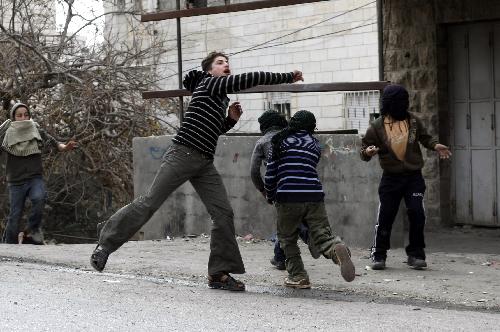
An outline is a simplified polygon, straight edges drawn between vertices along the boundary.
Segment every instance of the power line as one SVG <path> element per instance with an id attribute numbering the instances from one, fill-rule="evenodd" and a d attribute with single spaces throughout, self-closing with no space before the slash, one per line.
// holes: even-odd
<path id="1" fill-rule="evenodd" d="M 321 24 L 331 20 L 345 15 L 352 12 L 359 10 L 376 2 L 377 1 L 372 1 L 365 4 L 335 15 L 323 20 L 304 27 L 291 32 L 280 36 L 252 46 L 237 52 L 230 53 L 227 55 L 231 56 L 251 51 L 255 49 L 264 49 L 259 47 L 269 43 L 289 36 L 305 30 Z M 204 57 L 200 57 L 198 58 L 184 59 L 185 62 L 200 60 L 204 60 Z M 172 61 L 168 62 L 156 63 L 159 64 L 174 64 L 178 62 Z M 192 68 L 194 69 L 198 67 Z"/>
<path id="2" fill-rule="evenodd" d="M 280 43 L 271 45 L 264 46 L 259 48 L 252 49 L 252 51 L 280 46 L 297 42 L 303 41 L 310 40 L 322 37 L 327 36 L 338 34 L 344 32 L 351 31 L 360 28 L 376 24 L 376 22 L 373 22 L 365 24 L 333 32 L 301 39 L 290 41 Z M 179 74 L 177 73 L 161 78 L 159 78 L 151 82 L 151 83 L 160 81 L 161 80 L 170 78 L 175 76 Z M 199 67 L 200 66 L 196 66 L 185 70 L 183 70 L 183 73 L 188 72 L 195 69 Z"/>

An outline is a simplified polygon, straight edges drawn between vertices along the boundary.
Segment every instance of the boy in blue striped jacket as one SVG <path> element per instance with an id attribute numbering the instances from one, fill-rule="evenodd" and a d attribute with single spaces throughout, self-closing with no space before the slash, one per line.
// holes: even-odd
<path id="1" fill-rule="evenodd" d="M 324 193 L 316 168 L 321 156 L 321 150 L 318 140 L 312 136 L 316 126 L 316 119 L 311 112 L 301 110 L 292 117 L 288 127 L 274 136 L 265 178 L 265 188 L 268 202 L 276 204 L 278 215 L 278 238 L 285 253 L 288 276 L 285 280 L 285 286 L 295 288 L 310 288 L 311 284 L 303 263 L 297 243 L 299 233 L 298 228 L 301 223 L 308 224 L 310 235 L 309 240 L 314 242 L 315 247 L 327 258 L 340 265 L 342 277 L 349 282 L 355 279 L 355 268 L 350 258 L 350 253 L 346 245 L 337 237 L 332 234 L 324 204 Z"/>

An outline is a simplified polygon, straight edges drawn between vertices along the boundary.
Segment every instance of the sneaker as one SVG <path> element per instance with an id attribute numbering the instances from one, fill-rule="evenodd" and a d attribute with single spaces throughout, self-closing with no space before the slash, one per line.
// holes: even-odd
<path id="1" fill-rule="evenodd" d="M 270 262 L 276 269 L 281 270 L 286 270 L 286 266 L 284 261 L 278 261 L 273 257 L 270 261 Z"/>
<path id="2" fill-rule="evenodd" d="M 374 270 L 384 270 L 386 267 L 386 261 L 383 259 L 373 259 L 372 263 L 369 265 L 368 266 L 369 269 Z"/>
<path id="3" fill-rule="evenodd" d="M 345 281 L 350 282 L 355 279 L 355 268 L 351 258 L 350 252 L 346 245 L 342 243 L 334 245 L 333 249 L 333 255 L 330 255 L 330 258 L 335 262 L 337 261 L 340 266 L 341 274 Z"/>
<path id="4" fill-rule="evenodd" d="M 91 255 L 90 262 L 93 268 L 100 272 L 102 272 L 107 262 L 107 261 L 109 254 L 107 251 L 98 244 Z"/>
<path id="5" fill-rule="evenodd" d="M 316 246 L 315 247 L 314 240 L 313 242 L 310 235 L 309 235 L 307 243 L 308 247 L 309 250 L 311 255 L 314 259 L 318 259 L 321 255 L 321 254 Z"/>
<path id="6" fill-rule="evenodd" d="M 285 277 L 284 285 L 287 287 L 299 289 L 310 289 L 311 287 L 311 285 L 308 279 L 306 278 L 302 278 L 295 280 L 292 279 L 294 278 L 288 277 L 286 279 Z"/>
<path id="7" fill-rule="evenodd" d="M 226 273 L 221 273 L 223 274 L 219 274 L 208 276 L 208 287 L 212 289 L 217 289 L 233 291 L 245 291 L 245 284 Z"/>
<path id="8" fill-rule="evenodd" d="M 424 259 L 420 259 L 412 256 L 408 256 L 407 264 L 412 268 L 416 270 L 421 270 L 427 268 L 427 264 L 425 260 Z"/>

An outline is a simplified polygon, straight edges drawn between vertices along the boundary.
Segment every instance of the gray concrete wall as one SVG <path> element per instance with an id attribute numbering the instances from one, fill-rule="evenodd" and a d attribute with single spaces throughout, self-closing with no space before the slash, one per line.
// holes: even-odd
<path id="1" fill-rule="evenodd" d="M 354 246 L 368 247 L 372 244 L 374 226 L 378 207 L 377 189 L 381 171 L 376 158 L 368 163 L 362 162 L 358 155 L 360 140 L 359 135 L 317 135 L 324 147 L 322 159 L 318 167 L 326 195 L 325 201 L 330 223 L 334 231 L 345 239 L 347 243 Z M 276 229 L 275 220 L 276 213 L 274 207 L 267 204 L 259 192 L 254 188 L 249 175 L 251 153 L 258 137 L 226 136 L 220 138 L 214 162 L 225 183 L 231 203 L 235 213 L 235 225 L 237 234 L 244 235 L 250 233 L 259 238 L 269 238 Z M 210 233 L 210 217 L 190 183 L 185 183 L 169 197 L 153 217 L 141 230 L 140 238 L 155 239 L 186 234 Z M 135 197 L 147 191 L 160 164 L 162 155 L 171 142 L 172 135 L 158 137 L 134 138 L 133 145 Z M 393 232 L 393 247 L 401 246 L 403 242 L 403 225 L 399 216 Z"/>

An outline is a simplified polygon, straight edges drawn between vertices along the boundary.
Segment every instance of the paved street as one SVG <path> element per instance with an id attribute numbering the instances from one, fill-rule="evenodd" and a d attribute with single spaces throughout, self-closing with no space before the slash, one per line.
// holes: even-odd
<path id="1" fill-rule="evenodd" d="M 177 279 L 136 276 L 132 274 L 100 273 L 71 268 L 29 263 L 22 263 L 4 260 L 0 264 L 0 306 L 2 310 L 0 325 L 1 331 L 90 331 L 137 331 L 142 330 L 197 331 L 215 331 L 230 330 L 235 331 L 318 330 L 353 331 L 420 331 L 424 330 L 441 331 L 495 331 L 500 325 L 500 315 L 494 313 L 435 309 L 411 305 L 403 305 L 368 303 L 356 297 L 345 297 L 345 301 L 301 296 L 309 291 L 284 290 L 280 287 L 261 288 L 250 284 L 246 293 L 237 293 L 209 290 L 204 283 Z"/>

